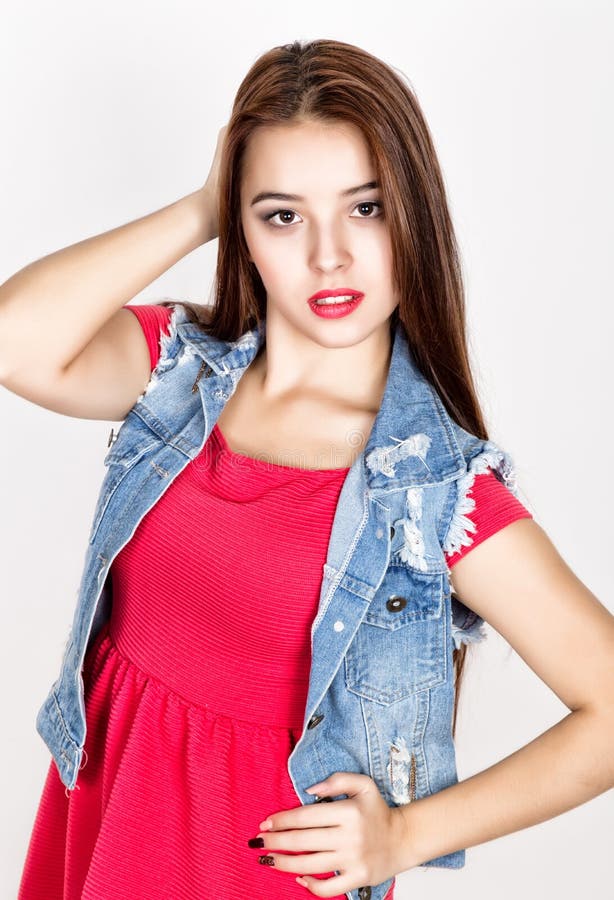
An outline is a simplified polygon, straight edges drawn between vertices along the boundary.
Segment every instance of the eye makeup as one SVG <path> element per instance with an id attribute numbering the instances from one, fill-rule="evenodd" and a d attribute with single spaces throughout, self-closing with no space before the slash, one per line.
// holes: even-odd
<path id="1" fill-rule="evenodd" d="M 288 212 L 297 215 L 294 211 L 288 208 L 281 208 L 266 214 L 260 217 L 262 221 L 271 225 L 271 227 L 281 229 L 289 227 L 291 225 L 296 224 L 293 222 L 282 224 L 273 224 L 271 220 L 279 214 Z M 371 219 L 376 219 L 380 218 L 383 212 L 383 206 L 381 202 L 369 200 L 364 200 L 356 204 L 354 208 L 355 209 L 361 206 L 377 207 L 380 211 L 379 215 L 359 216 L 356 218 L 361 218 L 366 220 Z"/>

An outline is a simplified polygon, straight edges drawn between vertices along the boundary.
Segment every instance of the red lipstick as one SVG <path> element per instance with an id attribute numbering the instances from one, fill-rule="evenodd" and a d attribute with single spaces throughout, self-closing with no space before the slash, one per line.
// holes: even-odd
<path id="1" fill-rule="evenodd" d="M 332 289 L 321 290 L 309 298 L 308 302 L 310 307 L 315 314 L 324 318 L 338 318 L 347 315 L 355 309 L 360 303 L 364 297 L 363 293 L 350 288 L 338 288 Z M 339 300 L 328 302 L 317 302 L 317 300 L 324 301 L 328 298 L 336 298 L 338 297 L 348 297 L 346 301 Z"/>

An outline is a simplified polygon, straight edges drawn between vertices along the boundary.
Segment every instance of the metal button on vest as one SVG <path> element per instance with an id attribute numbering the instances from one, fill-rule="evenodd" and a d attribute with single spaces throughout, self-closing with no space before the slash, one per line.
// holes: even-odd
<path id="1" fill-rule="evenodd" d="M 390 527 L 390 537 L 391 539 L 394 537 L 395 533 L 395 528 L 392 524 Z"/>
<path id="2" fill-rule="evenodd" d="M 358 894 L 359 900 L 370 900 L 371 896 L 371 886 L 364 886 L 359 888 Z"/>
<path id="3" fill-rule="evenodd" d="M 118 434 L 114 433 L 114 429 L 112 427 L 111 429 L 108 440 L 107 447 L 110 447 L 112 443 L 113 443 L 117 440 Z"/>
<path id="4" fill-rule="evenodd" d="M 387 601 L 386 604 L 387 609 L 392 612 L 397 612 L 402 610 L 406 606 L 407 602 L 406 598 L 398 595 L 391 595 Z"/>
<path id="5" fill-rule="evenodd" d="M 314 714 L 309 721 L 306 728 L 311 729 L 316 726 L 323 720 L 324 716 L 323 714 L 316 715 Z"/>

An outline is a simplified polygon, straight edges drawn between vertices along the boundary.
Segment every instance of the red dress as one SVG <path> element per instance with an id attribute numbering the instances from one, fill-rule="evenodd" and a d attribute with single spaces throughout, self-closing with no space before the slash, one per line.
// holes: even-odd
<path id="1" fill-rule="evenodd" d="M 246 845 L 266 815 L 301 806 L 287 771 L 287 759 L 301 734 L 310 665 L 310 628 L 318 606 L 321 577 L 337 502 L 348 468 L 306 470 L 253 459 L 231 451 L 216 424 L 200 456 L 187 465 L 144 518 L 111 565 L 113 600 L 111 615 L 86 654 L 83 671 L 87 728 L 84 759 L 75 790 L 67 793 L 52 758 L 31 835 L 19 891 L 19 900 L 210 900 L 269 900 L 272 896 L 305 900 L 311 893 L 295 882 L 295 874 L 259 864 L 256 857 L 265 852 Z M 491 473 L 475 477 L 474 545 L 515 518 L 531 515 Z M 129 306 L 141 323 L 149 343 L 152 369 L 158 361 L 160 328 L 167 325 L 170 309 L 154 306 Z M 459 560 L 471 546 L 454 555 Z"/>

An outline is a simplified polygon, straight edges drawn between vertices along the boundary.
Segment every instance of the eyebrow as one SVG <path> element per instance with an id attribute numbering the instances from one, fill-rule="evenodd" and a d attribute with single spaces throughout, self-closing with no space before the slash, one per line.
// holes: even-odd
<path id="1" fill-rule="evenodd" d="M 252 206 L 264 200 L 270 199 L 303 202 L 305 198 L 299 195 L 268 191 L 264 191 L 257 194 L 251 201 Z M 370 189 L 378 188 L 380 184 L 376 181 L 370 181 L 363 184 L 341 191 L 339 197 L 348 197 Z"/>

